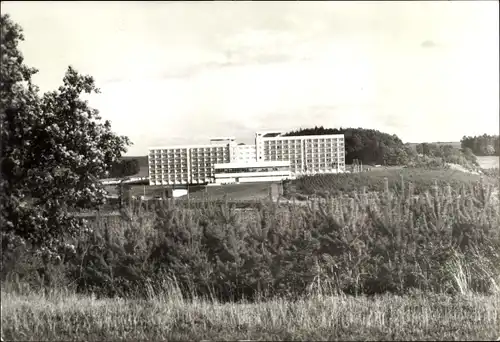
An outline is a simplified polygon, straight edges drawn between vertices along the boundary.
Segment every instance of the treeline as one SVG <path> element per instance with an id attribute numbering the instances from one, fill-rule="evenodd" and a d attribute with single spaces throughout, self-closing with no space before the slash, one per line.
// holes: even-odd
<path id="1" fill-rule="evenodd" d="M 324 128 L 323 126 L 317 127 L 296 130 L 285 134 L 285 136 L 314 135 L 344 134 L 345 138 L 345 147 L 346 153 L 345 160 L 346 164 L 352 164 L 356 159 L 366 164 L 393 165 L 400 165 L 407 164 L 416 157 L 415 151 L 408 145 L 403 144 L 402 140 L 396 135 L 392 135 L 371 129 L 355 128 Z"/>
<path id="2" fill-rule="evenodd" d="M 137 159 L 123 159 L 115 163 L 114 162 L 108 172 L 108 178 L 118 178 L 135 175 L 135 174 L 139 173 L 140 169 L 139 162 Z"/>
<path id="3" fill-rule="evenodd" d="M 475 155 L 480 156 L 491 156 L 495 155 L 500 156 L 500 140 L 498 135 L 490 135 L 484 134 L 481 136 L 464 136 L 461 141 L 461 145 L 462 149 L 469 148 Z"/>
<path id="4" fill-rule="evenodd" d="M 418 154 L 428 157 L 439 158 L 447 163 L 451 163 L 466 166 L 478 166 L 477 158 L 471 149 L 466 147 L 466 148 L 459 149 L 449 144 L 445 145 L 438 145 L 434 143 L 422 143 L 415 146 Z"/>

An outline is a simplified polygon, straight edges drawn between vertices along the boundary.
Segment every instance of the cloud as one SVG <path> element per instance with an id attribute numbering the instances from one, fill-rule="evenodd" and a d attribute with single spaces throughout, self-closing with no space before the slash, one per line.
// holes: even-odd
<path id="1" fill-rule="evenodd" d="M 438 44 L 431 40 L 426 40 L 422 42 L 421 45 L 422 48 L 433 48 L 438 47 Z"/>
<path id="2" fill-rule="evenodd" d="M 214 42 L 214 46 L 200 46 L 196 48 L 185 46 L 179 46 L 162 64 L 160 55 L 164 52 L 160 51 L 156 54 L 141 55 L 137 57 L 136 62 L 132 68 L 137 71 L 137 65 L 141 65 L 140 73 L 131 74 L 131 66 L 123 64 L 120 68 L 125 68 L 130 71 L 121 73 L 126 76 L 112 76 L 106 79 L 104 83 L 116 83 L 132 79 L 158 79 L 163 80 L 174 79 L 187 79 L 195 77 L 202 73 L 226 68 L 250 66 L 259 66 L 292 62 L 297 61 L 309 61 L 314 58 L 310 56 L 311 48 L 308 40 L 279 30 L 264 29 L 246 30 L 224 35 Z M 162 65 L 159 70 L 154 70 L 148 65 Z"/>
<path id="3" fill-rule="evenodd" d="M 231 134 L 245 142 L 252 142 L 254 131 L 261 129 L 293 129 L 318 125 L 329 127 L 368 127 L 396 133 L 404 140 L 453 140 L 455 136 L 491 130 L 498 127 L 498 2 L 298 2 L 232 2 L 171 2 L 166 7 L 164 2 L 106 2 L 97 5 L 91 2 L 63 3 L 6 2 L 7 11 L 25 28 L 26 40 L 21 46 L 27 64 L 41 69 L 34 81 L 43 89 L 57 89 L 68 65 L 74 65 L 80 72 L 94 76 L 102 92 L 91 105 L 100 110 L 104 118 L 111 120 L 115 131 L 130 137 L 135 143 L 129 154 L 145 154 L 149 145 L 206 141 L 207 136 Z M 92 25 L 88 25 L 88 16 L 92 16 Z"/>

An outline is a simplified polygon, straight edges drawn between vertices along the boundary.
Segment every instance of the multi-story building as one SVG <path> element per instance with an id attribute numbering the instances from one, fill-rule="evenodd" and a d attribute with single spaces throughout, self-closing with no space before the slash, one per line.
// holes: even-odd
<path id="1" fill-rule="evenodd" d="M 256 157 L 258 161 L 290 161 L 291 172 L 294 177 L 305 174 L 328 173 L 336 173 L 345 171 L 345 153 L 344 134 L 331 135 L 291 136 L 283 136 L 283 132 L 271 131 L 266 132 L 257 132 L 255 137 L 256 151 Z"/>
<path id="2" fill-rule="evenodd" d="M 252 163 L 256 161 L 256 146 L 254 145 L 249 145 L 243 144 L 239 143 L 241 144 L 233 144 L 231 147 L 231 163 Z"/>
<path id="3" fill-rule="evenodd" d="M 217 163 L 218 170 L 233 171 L 229 169 L 240 168 L 239 164 L 246 164 L 250 171 L 263 170 L 268 166 L 258 166 L 263 162 L 280 165 L 280 162 L 286 162 L 286 178 L 293 178 L 305 174 L 345 172 L 345 148 L 343 135 L 293 136 L 283 136 L 283 132 L 268 131 L 270 132 L 257 132 L 255 138 L 255 145 L 236 144 L 234 137 L 211 138 L 210 144 L 185 146 L 155 147 L 149 149 L 149 185 L 197 184 L 216 183 L 214 167 Z M 229 164 L 222 168 L 220 164 Z"/>
<path id="4" fill-rule="evenodd" d="M 212 144 L 210 145 L 164 147 L 150 148 L 149 155 L 149 175 L 150 185 L 194 184 L 201 184 L 213 182 L 213 165 L 217 163 L 230 163 L 230 152 L 229 145 L 219 144 Z"/>

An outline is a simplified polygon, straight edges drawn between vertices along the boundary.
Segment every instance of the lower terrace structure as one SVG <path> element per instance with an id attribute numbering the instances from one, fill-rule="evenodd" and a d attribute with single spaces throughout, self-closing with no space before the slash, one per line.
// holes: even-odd
<path id="1" fill-rule="evenodd" d="M 281 132 L 270 131 L 266 132 L 257 132 L 255 136 L 255 145 L 236 144 L 234 137 L 211 138 L 210 144 L 162 147 L 154 147 L 149 149 L 149 185 L 176 185 L 221 183 L 223 178 L 231 182 L 244 182 L 251 178 L 255 181 L 265 181 L 286 179 L 308 174 L 345 172 L 345 148 L 343 135 L 295 136 L 286 136 Z M 277 167 L 279 172 L 283 171 L 282 166 L 287 168 L 284 173 L 254 175 L 267 167 L 271 169 Z M 243 172 L 233 172 L 239 168 L 244 168 Z M 236 174 L 243 174 L 243 176 L 233 176 Z"/>
<path id="2" fill-rule="evenodd" d="M 292 178 L 290 170 L 290 161 L 266 161 L 268 162 L 236 163 L 214 164 L 214 183 L 219 184 L 250 183 L 251 182 L 274 182 Z"/>

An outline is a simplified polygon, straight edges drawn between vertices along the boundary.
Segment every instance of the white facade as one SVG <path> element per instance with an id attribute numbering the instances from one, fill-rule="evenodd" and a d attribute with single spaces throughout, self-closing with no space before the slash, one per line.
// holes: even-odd
<path id="1" fill-rule="evenodd" d="M 251 163 L 245 162 L 214 164 L 214 183 L 219 184 L 249 183 L 254 182 L 274 182 L 292 178 L 289 161 L 277 161 L 257 162 L 255 161 Z"/>
<path id="2" fill-rule="evenodd" d="M 231 162 L 238 163 L 252 163 L 256 161 L 256 146 L 254 145 L 238 144 L 239 145 L 234 144 L 232 145 L 231 146 Z"/>
<path id="3" fill-rule="evenodd" d="M 226 163 L 230 162 L 230 151 L 229 144 L 211 144 L 209 145 L 177 146 L 171 147 L 158 147 L 149 149 L 149 185 L 156 185 L 191 184 L 201 184 L 213 182 L 213 165 L 217 163 Z"/>
<path id="4" fill-rule="evenodd" d="M 257 132 L 255 137 L 256 145 L 256 157 L 258 161 L 290 161 L 291 172 L 293 177 L 306 174 L 329 173 L 334 173 L 345 172 L 345 143 L 343 134 L 335 135 L 288 136 L 282 136 L 283 132 L 275 131 L 268 131 L 264 132 Z"/>
<path id="5" fill-rule="evenodd" d="M 204 184 L 217 182 L 214 170 L 215 165 L 231 163 L 235 165 L 244 163 L 246 168 L 261 167 L 254 163 L 269 162 L 277 163 L 288 162 L 289 173 L 263 174 L 259 173 L 259 177 L 263 177 L 269 180 L 275 176 L 277 181 L 287 177 L 295 178 L 300 175 L 308 174 L 345 172 L 345 147 L 343 135 L 295 136 L 283 137 L 283 132 L 270 131 L 266 132 L 257 132 L 255 136 L 255 145 L 236 144 L 234 137 L 212 138 L 210 144 L 200 145 L 157 147 L 149 148 L 149 185 L 161 185 Z M 244 175 L 234 175 L 234 181 L 245 182 L 246 178 L 256 177 L 256 174 L 248 175 L 243 171 Z"/>

